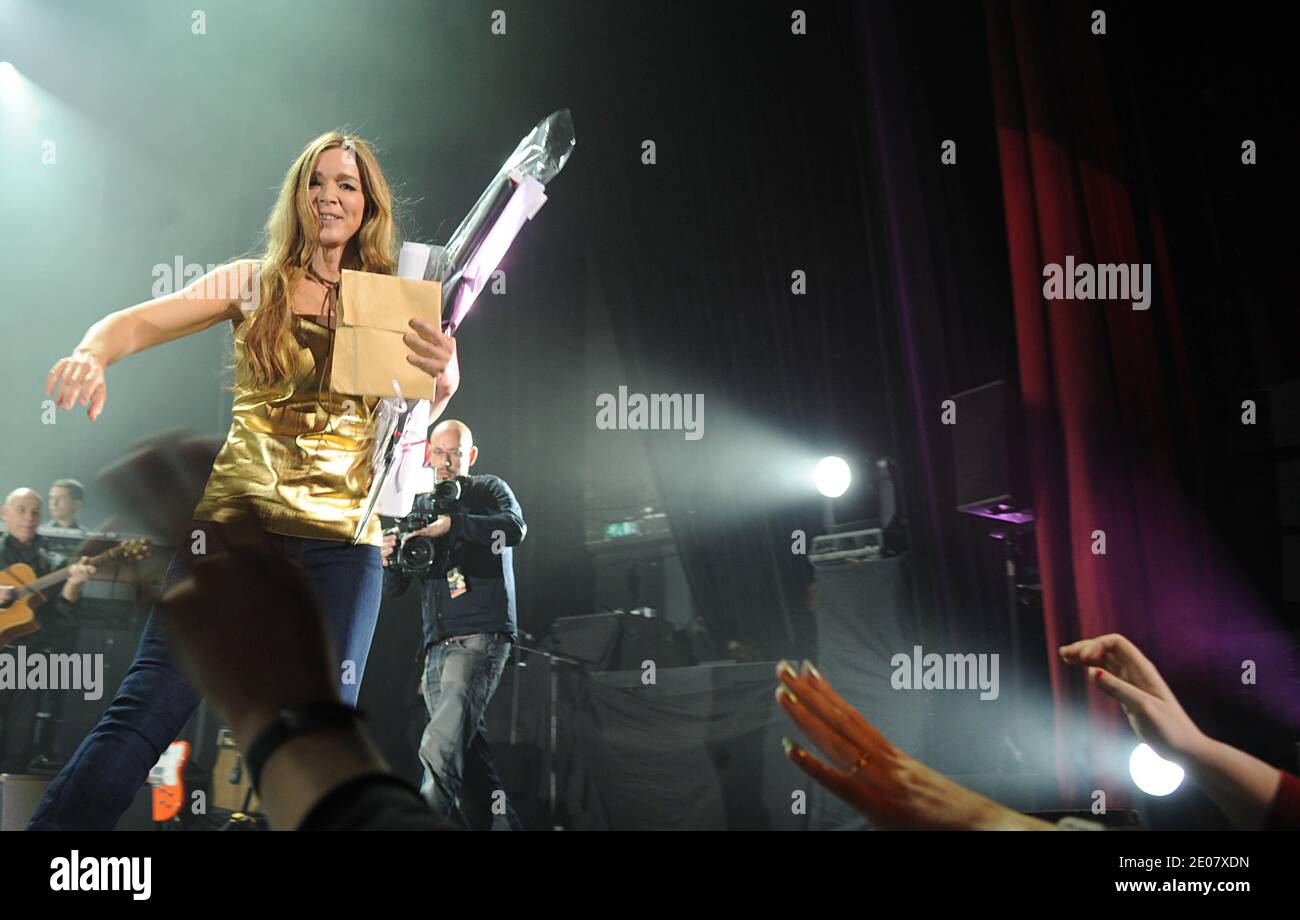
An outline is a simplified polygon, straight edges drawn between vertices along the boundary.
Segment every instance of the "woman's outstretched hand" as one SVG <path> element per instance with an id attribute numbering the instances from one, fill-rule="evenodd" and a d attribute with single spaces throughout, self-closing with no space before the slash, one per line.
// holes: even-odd
<path id="1" fill-rule="evenodd" d="M 1062 660 L 1071 665 L 1088 668 L 1088 675 L 1098 688 L 1119 701 L 1135 733 L 1164 758 L 1176 758 L 1188 754 L 1205 738 L 1180 705 L 1152 662 L 1126 637 L 1113 633 L 1062 646 L 1059 651 Z"/>
<path id="2" fill-rule="evenodd" d="M 61 359 L 54 365 L 48 375 L 45 390 L 46 395 L 52 395 L 57 384 L 58 392 L 54 399 L 60 409 L 68 410 L 78 404 L 89 405 L 87 416 L 92 422 L 102 414 L 106 400 L 106 385 L 103 365 L 93 352 L 78 347 L 70 356 Z"/>
<path id="3" fill-rule="evenodd" d="M 1271 820 L 1277 829 L 1297 829 L 1295 814 L 1285 806 L 1276 810 L 1283 772 L 1246 752 L 1205 736 L 1188 716 L 1151 661 L 1126 637 L 1113 633 L 1071 643 L 1058 649 L 1063 662 L 1088 669 L 1088 677 L 1099 689 L 1119 701 L 1134 732 L 1163 757 L 1182 763 L 1193 782 L 1242 830 L 1257 830 Z"/>
<path id="4" fill-rule="evenodd" d="M 798 673 L 788 661 L 778 663 L 777 701 L 806 736 L 828 757 L 830 765 L 790 740 L 785 741 L 787 756 L 801 769 L 853 807 L 881 829 L 916 830 L 1053 830 L 1053 825 L 1013 811 L 954 782 L 894 747 L 867 719 L 844 700 L 809 662 Z"/>

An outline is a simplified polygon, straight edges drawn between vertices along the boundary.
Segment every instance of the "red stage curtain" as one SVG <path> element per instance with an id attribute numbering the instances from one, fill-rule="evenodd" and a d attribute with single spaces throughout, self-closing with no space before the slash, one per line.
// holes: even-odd
<path id="1" fill-rule="evenodd" d="M 1058 769 L 1063 795 L 1081 797 L 1103 788 L 1111 805 L 1124 802 L 1128 785 L 1121 776 L 1134 741 L 1115 702 L 1086 687 L 1082 674 L 1061 666 L 1055 648 L 1074 639 L 1116 631 L 1132 638 L 1168 673 L 1200 643 L 1179 643 L 1178 623 L 1196 631 L 1213 630 L 1217 610 L 1205 573 L 1208 541 L 1186 492 L 1198 483 L 1197 463 L 1178 448 L 1195 440 L 1191 392 L 1172 270 L 1150 177 L 1143 169 L 1140 139 L 1123 129 L 1122 93 L 1108 83 L 1105 38 L 1091 34 L 1089 11 L 1080 6 L 989 0 L 986 15 L 1017 334 L 1056 715 Z M 1135 310 L 1129 301 L 1045 300 L 1044 265 L 1065 263 L 1068 255 L 1078 263 L 1151 264 L 1152 293 L 1149 310 Z M 1105 555 L 1094 554 L 1097 530 L 1105 534 Z"/>

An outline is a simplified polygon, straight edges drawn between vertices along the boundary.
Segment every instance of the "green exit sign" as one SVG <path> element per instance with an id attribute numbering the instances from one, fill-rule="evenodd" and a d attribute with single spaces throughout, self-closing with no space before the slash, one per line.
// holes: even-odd
<path id="1" fill-rule="evenodd" d="M 635 535 L 639 532 L 635 521 L 623 522 L 609 523 L 604 526 L 604 534 L 607 539 L 610 539 Z"/>

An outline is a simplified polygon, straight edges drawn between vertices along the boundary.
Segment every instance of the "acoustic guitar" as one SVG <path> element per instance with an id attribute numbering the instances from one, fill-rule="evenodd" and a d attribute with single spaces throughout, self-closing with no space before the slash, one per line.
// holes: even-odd
<path id="1" fill-rule="evenodd" d="M 32 568 L 25 564 L 15 564 L 0 572 L 0 586 L 15 586 L 17 590 L 7 606 L 0 607 L 0 647 L 11 644 L 16 640 L 39 630 L 41 624 L 36 612 L 40 605 L 48 600 L 45 592 L 67 580 L 71 569 L 69 565 L 38 578 Z M 87 564 L 97 567 L 111 561 L 143 559 L 150 554 L 151 548 L 148 540 L 138 539 L 125 542 L 88 560 Z"/>

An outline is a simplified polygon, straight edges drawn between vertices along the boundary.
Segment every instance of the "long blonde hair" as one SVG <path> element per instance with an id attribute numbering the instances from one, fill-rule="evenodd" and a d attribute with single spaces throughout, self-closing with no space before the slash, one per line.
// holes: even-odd
<path id="1" fill-rule="evenodd" d="M 318 246 L 317 223 L 309 195 L 309 185 L 318 156 L 325 150 L 341 146 L 356 157 L 365 204 L 361 226 L 345 248 L 340 267 L 382 274 L 393 274 L 396 268 L 396 234 L 392 194 L 373 148 L 359 136 L 332 130 L 309 142 L 288 170 L 264 228 L 265 247 L 260 266 L 260 307 L 252 315 L 244 341 L 244 351 L 250 382 L 257 387 L 271 386 L 285 379 L 292 372 L 294 345 L 291 329 L 292 315 L 289 292 L 304 275 Z"/>

